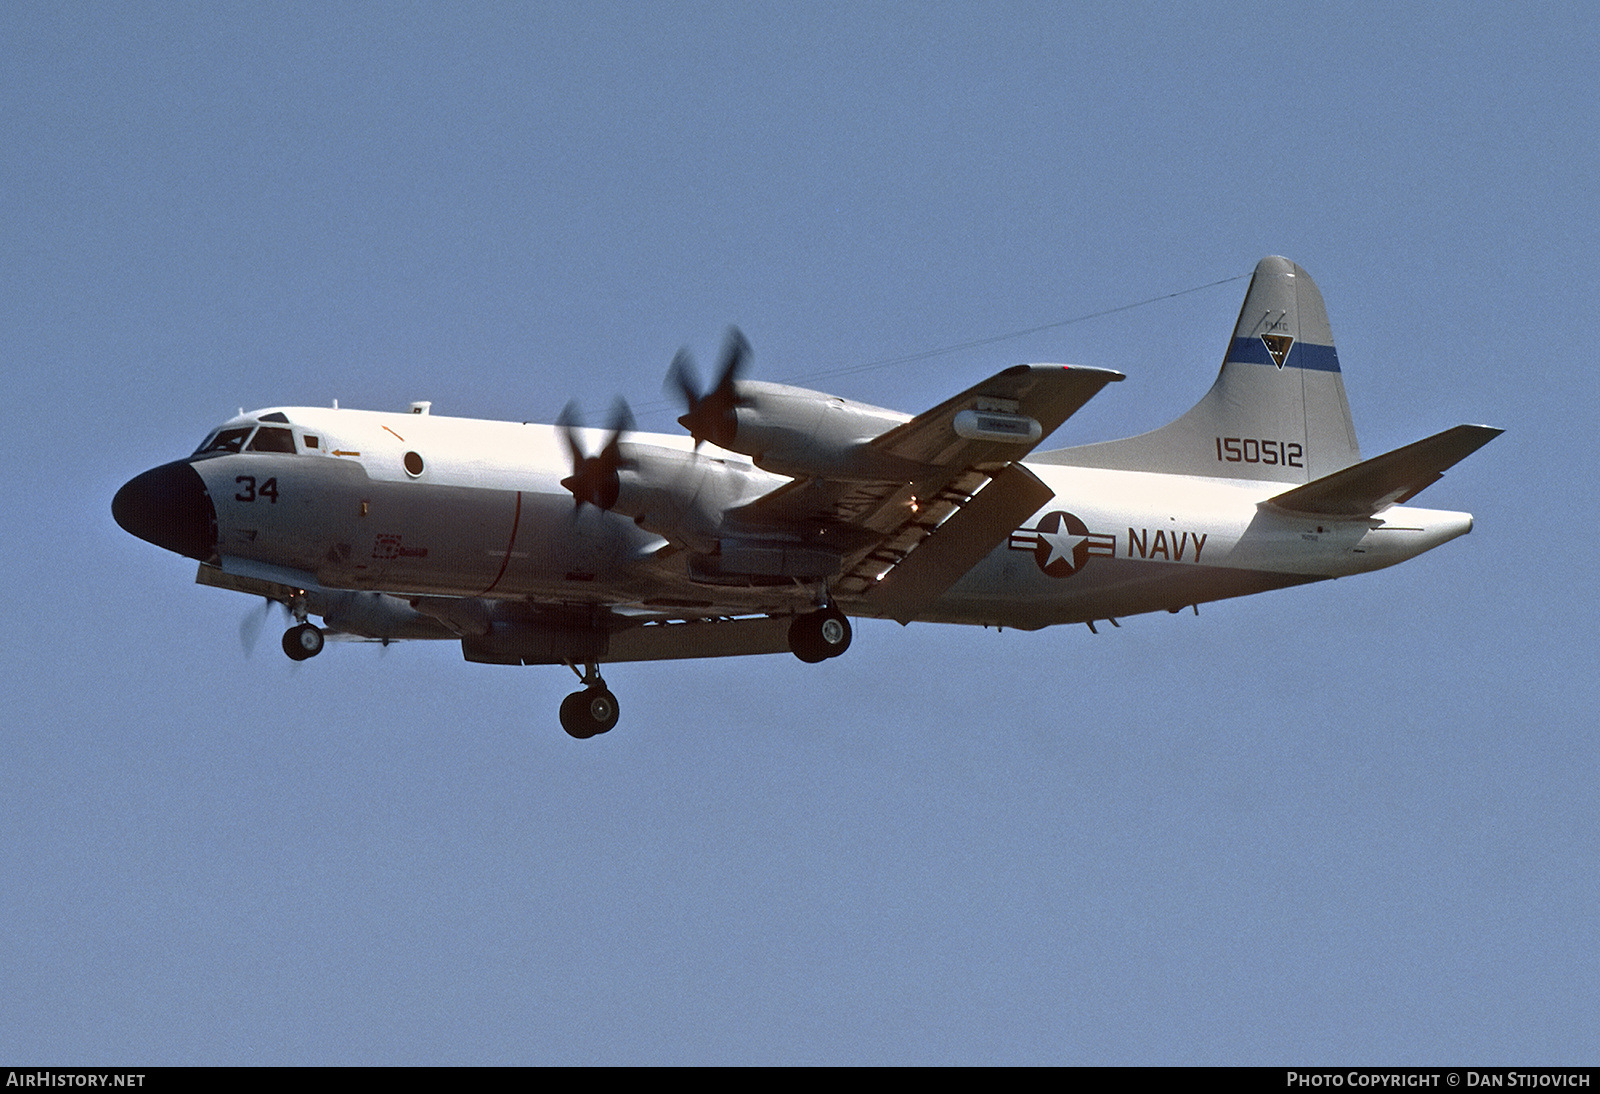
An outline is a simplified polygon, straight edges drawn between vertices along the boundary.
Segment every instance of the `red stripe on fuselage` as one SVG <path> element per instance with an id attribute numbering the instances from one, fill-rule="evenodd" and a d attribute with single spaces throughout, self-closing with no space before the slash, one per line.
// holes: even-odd
<path id="1" fill-rule="evenodd" d="M 520 524 L 520 514 L 522 502 L 522 492 L 518 490 L 516 496 L 513 525 L 505 553 L 500 567 L 494 580 L 483 590 L 477 595 L 482 596 L 486 595 L 494 589 L 501 581 L 507 569 L 513 548 L 515 544 Z"/>

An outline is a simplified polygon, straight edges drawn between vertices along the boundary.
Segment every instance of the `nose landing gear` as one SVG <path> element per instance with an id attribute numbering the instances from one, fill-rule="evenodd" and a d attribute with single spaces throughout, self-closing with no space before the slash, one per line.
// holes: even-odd
<path id="1" fill-rule="evenodd" d="M 283 651 L 294 661 L 303 661 L 315 656 L 321 652 L 325 643 L 325 637 L 319 628 L 307 622 L 302 622 L 286 631 L 282 640 Z"/>
<path id="2" fill-rule="evenodd" d="M 290 659 L 299 662 L 315 657 L 324 648 L 325 636 L 317 626 L 308 622 L 307 598 L 302 590 L 283 602 L 298 623 L 286 631 L 282 640 L 283 650 Z"/>

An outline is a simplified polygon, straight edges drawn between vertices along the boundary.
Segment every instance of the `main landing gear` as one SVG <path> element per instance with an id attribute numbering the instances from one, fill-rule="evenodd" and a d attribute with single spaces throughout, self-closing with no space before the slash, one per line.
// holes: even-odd
<path id="1" fill-rule="evenodd" d="M 564 731 L 575 739 L 587 739 L 609 732 L 619 721 L 619 707 L 616 696 L 605 686 L 597 663 L 584 663 L 582 671 L 569 661 L 568 665 L 583 684 L 582 689 L 566 696 L 559 706 L 559 718 Z M 801 661 L 816 663 L 841 655 L 850 647 L 853 633 L 849 619 L 836 607 L 831 604 L 817 610 L 794 617 L 787 632 L 790 648 Z"/>
<path id="2" fill-rule="evenodd" d="M 848 618 L 833 605 L 795 618 L 789 628 L 788 637 L 791 650 L 804 663 L 817 663 L 844 653 L 849 648 L 852 638 L 852 631 Z"/>
<path id="3" fill-rule="evenodd" d="M 560 705 L 559 716 L 563 728 L 572 738 L 585 739 L 608 732 L 618 723 L 619 707 L 615 696 L 606 688 L 597 664 L 587 662 L 582 673 L 571 667 L 585 685 L 583 689 L 567 696 Z"/>

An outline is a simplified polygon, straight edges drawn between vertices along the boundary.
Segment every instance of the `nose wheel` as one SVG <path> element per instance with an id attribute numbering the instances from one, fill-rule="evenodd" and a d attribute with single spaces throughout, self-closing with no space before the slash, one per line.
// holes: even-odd
<path id="1" fill-rule="evenodd" d="M 801 661 L 808 663 L 817 663 L 844 653 L 852 641 L 852 629 L 846 616 L 835 607 L 830 606 L 814 612 L 798 616 L 791 623 L 788 634 L 790 648 Z"/>
<path id="2" fill-rule="evenodd" d="M 289 658 L 295 661 L 303 661 L 315 656 L 321 652 L 325 643 L 325 637 L 319 628 L 306 621 L 285 631 L 282 641 L 283 650 Z"/>
<path id="3" fill-rule="evenodd" d="M 575 739 L 587 739 L 610 731 L 617 724 L 620 712 L 616 698 L 605 685 L 597 664 L 586 664 L 584 672 L 579 675 L 586 687 L 569 695 L 560 704 L 559 715 L 563 729 Z"/>
<path id="4" fill-rule="evenodd" d="M 588 688 L 571 694 L 564 699 L 560 707 L 560 719 L 564 730 L 575 739 L 586 739 L 610 731 L 618 722 L 619 710 L 615 696 L 607 689 L 602 686 Z"/>

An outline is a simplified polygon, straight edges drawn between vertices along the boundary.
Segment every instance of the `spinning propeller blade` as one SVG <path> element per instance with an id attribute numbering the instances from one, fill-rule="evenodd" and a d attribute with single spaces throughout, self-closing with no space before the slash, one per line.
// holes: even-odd
<path id="1" fill-rule="evenodd" d="M 250 610 L 240 619 L 239 632 L 240 642 L 246 658 L 250 658 L 271 616 L 273 607 L 277 606 L 283 613 L 286 620 L 292 618 L 285 605 L 270 598 L 263 598 L 262 607 L 258 610 Z"/>
<path id="2" fill-rule="evenodd" d="M 697 445 L 707 442 L 724 446 L 732 441 L 737 427 L 736 409 L 743 403 L 737 392 L 737 380 L 746 369 L 752 353 L 749 343 L 737 327 L 730 327 L 724 342 L 716 384 L 703 394 L 699 393 L 699 377 L 691 355 L 685 347 L 676 354 L 670 367 L 665 387 L 670 390 L 675 386 L 688 410 L 678 420 L 692 435 Z"/>
<path id="3" fill-rule="evenodd" d="M 590 503 L 602 510 L 608 510 L 616 504 L 620 493 L 619 471 L 632 465 L 622 454 L 620 444 L 623 435 L 634 427 L 634 420 L 627 403 L 619 397 L 614 404 L 609 426 L 612 434 L 596 456 L 586 456 L 578 432 L 578 413 L 575 403 L 568 403 L 556 421 L 569 448 L 573 470 L 573 474 L 561 481 L 561 485 L 574 495 L 576 511 Z"/>

